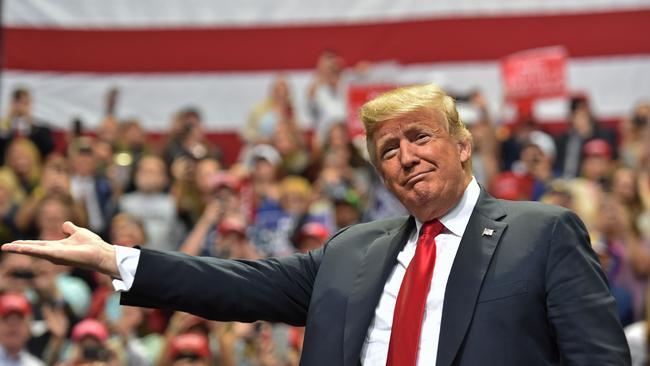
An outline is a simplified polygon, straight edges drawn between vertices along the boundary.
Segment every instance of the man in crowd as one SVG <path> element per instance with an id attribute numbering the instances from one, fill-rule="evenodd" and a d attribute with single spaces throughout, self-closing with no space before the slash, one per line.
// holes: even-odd
<path id="1" fill-rule="evenodd" d="M 51 129 L 43 122 L 36 120 L 32 113 L 32 97 L 30 91 L 24 88 L 17 88 L 12 91 L 11 102 L 8 115 L 0 120 L 0 164 L 3 163 L 6 150 L 10 142 L 14 139 L 21 137 L 29 138 L 38 148 L 42 159 L 55 149 L 55 144 Z"/>
<path id="2" fill-rule="evenodd" d="M 87 214 L 89 227 L 94 231 L 104 235 L 107 228 L 108 221 L 115 211 L 115 204 L 112 199 L 112 188 L 108 179 L 97 173 L 98 158 L 93 151 L 93 139 L 86 137 L 79 137 L 72 141 L 68 149 L 68 153 L 71 164 L 72 171 L 71 178 L 71 191 L 75 201 L 81 204 L 85 207 Z"/>
<path id="3" fill-rule="evenodd" d="M 377 97 L 363 106 L 360 114 L 365 125 L 370 159 L 385 185 L 408 210 L 411 215 L 351 226 L 335 234 L 322 249 L 278 259 L 255 261 L 235 261 L 189 257 L 185 255 L 111 246 L 89 231 L 66 222 L 63 229 L 70 237 L 59 241 L 21 241 L 3 246 L 3 250 L 48 258 L 53 261 L 97 270 L 117 278 L 113 285 L 122 292 L 122 304 L 155 307 L 172 307 L 211 319 L 247 321 L 262 319 L 306 326 L 301 365 L 524 365 L 630 365 L 629 352 L 606 280 L 589 243 L 583 223 L 569 210 L 535 203 L 495 200 L 478 185 L 471 172 L 471 136 L 458 116 L 453 100 L 434 84 L 400 88 Z"/>
<path id="4" fill-rule="evenodd" d="M 18 294 L 5 294 L 0 296 L 0 365 L 7 366 L 40 366 L 45 364 L 25 350 L 26 344 L 30 337 L 31 307 L 25 296 Z"/>

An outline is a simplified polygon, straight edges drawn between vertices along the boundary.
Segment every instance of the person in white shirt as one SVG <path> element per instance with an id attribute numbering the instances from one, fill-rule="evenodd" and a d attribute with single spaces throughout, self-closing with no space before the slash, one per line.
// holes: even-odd
<path id="1" fill-rule="evenodd" d="M 176 203 L 172 195 L 164 190 L 168 185 L 168 177 L 166 165 L 162 157 L 154 155 L 145 155 L 138 161 L 135 176 L 136 191 L 123 195 L 119 201 L 119 209 L 140 219 L 145 226 L 147 241 L 146 246 L 154 249 L 169 250 L 176 250 L 181 239 L 182 226 L 178 217 Z"/>

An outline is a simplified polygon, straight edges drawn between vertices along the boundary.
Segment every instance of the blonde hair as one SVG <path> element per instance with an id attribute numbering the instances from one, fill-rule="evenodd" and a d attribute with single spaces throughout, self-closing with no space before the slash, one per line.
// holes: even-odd
<path id="1" fill-rule="evenodd" d="M 12 203 L 16 203 L 18 204 L 22 203 L 25 198 L 24 192 L 20 189 L 19 184 L 15 175 L 10 169 L 5 167 L 6 168 L 0 168 L 0 186 L 5 187 L 11 196 Z"/>
<path id="2" fill-rule="evenodd" d="M 11 142 L 7 148 L 6 156 L 7 155 L 6 160 L 10 160 L 13 155 L 20 153 L 26 153 L 31 161 L 31 168 L 28 179 L 29 179 L 30 183 L 36 183 L 40 179 L 42 166 L 41 155 L 35 143 L 26 138 L 17 138 Z M 5 161 L 5 165 L 10 165 L 8 161 Z M 19 149 L 17 153 L 16 149 Z"/>
<path id="3" fill-rule="evenodd" d="M 312 188 L 310 183 L 306 178 L 299 176 L 287 176 L 281 181 L 279 187 L 281 197 L 282 196 L 289 193 L 295 193 L 300 195 L 305 198 L 309 198 L 312 192 Z"/>
<path id="4" fill-rule="evenodd" d="M 376 155 L 373 138 L 378 126 L 383 122 L 417 112 L 427 112 L 440 115 L 446 122 L 445 126 L 449 135 L 457 141 L 463 141 L 471 138 L 471 134 L 459 117 L 454 99 L 445 93 L 443 89 L 435 84 L 423 84 L 398 88 L 380 95 L 364 104 L 360 110 L 360 116 L 366 131 L 366 142 L 371 162 L 376 163 Z"/>

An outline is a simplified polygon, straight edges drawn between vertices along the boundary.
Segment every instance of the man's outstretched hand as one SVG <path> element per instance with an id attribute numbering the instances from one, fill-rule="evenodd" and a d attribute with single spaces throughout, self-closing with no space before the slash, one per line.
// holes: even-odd
<path id="1" fill-rule="evenodd" d="M 70 236 L 64 239 L 55 241 L 39 240 L 21 240 L 2 245 L 1 250 L 5 252 L 12 252 L 31 256 L 46 259 L 56 264 L 73 266 L 100 272 L 108 275 L 114 278 L 120 278 L 115 257 L 115 251 L 112 245 L 107 243 L 94 233 L 86 229 L 78 227 L 70 222 L 65 222 L 62 227 L 64 233 Z"/>

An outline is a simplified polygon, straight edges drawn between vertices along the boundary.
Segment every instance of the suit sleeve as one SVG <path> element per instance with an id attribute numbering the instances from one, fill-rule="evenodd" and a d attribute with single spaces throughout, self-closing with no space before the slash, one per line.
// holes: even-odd
<path id="1" fill-rule="evenodd" d="M 293 325 L 304 325 L 315 279 L 324 249 L 320 249 L 307 254 L 298 254 L 278 259 L 274 258 L 256 261 L 236 260 L 226 260 L 208 257 L 194 257 L 179 253 L 143 249 L 133 285 L 129 292 L 122 293 L 120 302 L 124 305 L 175 309 L 191 313 L 213 320 L 250 322 L 258 320 L 264 320 L 287 323 Z"/>
<path id="2" fill-rule="evenodd" d="M 554 332 L 563 364 L 568 365 L 631 365 L 629 350 L 617 313 L 615 302 L 609 291 L 607 279 L 601 268 L 597 257 L 591 248 L 586 228 L 576 215 L 566 210 L 555 222 L 550 243 L 546 271 L 546 303 L 550 325 Z"/>

